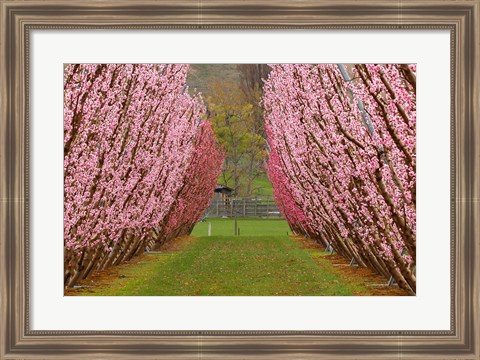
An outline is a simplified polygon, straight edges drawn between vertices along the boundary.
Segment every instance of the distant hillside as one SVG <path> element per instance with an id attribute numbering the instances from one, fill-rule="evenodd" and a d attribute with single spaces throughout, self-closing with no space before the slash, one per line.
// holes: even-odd
<path id="1" fill-rule="evenodd" d="M 239 82 L 240 73 L 237 68 L 237 64 L 191 64 L 187 78 L 187 84 L 189 87 L 189 93 L 193 94 L 195 90 L 202 93 L 204 97 L 209 95 L 208 83 L 214 81 L 224 81 L 226 80 L 235 82 Z"/>

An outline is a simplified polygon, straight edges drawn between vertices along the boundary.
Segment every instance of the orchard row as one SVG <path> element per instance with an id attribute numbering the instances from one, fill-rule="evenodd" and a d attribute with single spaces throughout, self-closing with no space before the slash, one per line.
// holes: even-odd
<path id="1" fill-rule="evenodd" d="M 201 99 L 189 95 L 185 84 L 189 65 L 146 65 L 89 64 L 83 65 L 68 65 L 64 72 L 64 203 L 65 285 L 70 287 L 93 272 L 122 262 L 162 244 L 170 238 L 190 233 L 195 223 L 200 219 L 212 196 L 224 159 L 224 154 L 217 142 L 210 123 L 203 120 L 205 110 Z"/>
<path id="2" fill-rule="evenodd" d="M 269 177 L 273 184 L 275 200 L 294 231 L 322 242 L 340 254 L 387 277 L 392 276 L 399 286 L 415 295 L 416 287 L 415 268 L 416 254 L 416 65 L 337 65 L 275 64 L 264 87 L 265 122 L 270 150 L 268 166 Z"/>

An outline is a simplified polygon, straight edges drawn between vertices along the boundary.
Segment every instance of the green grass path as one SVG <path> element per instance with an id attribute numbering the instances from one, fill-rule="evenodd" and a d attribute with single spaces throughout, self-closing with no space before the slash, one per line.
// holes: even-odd
<path id="1" fill-rule="evenodd" d="M 287 234 L 291 234 L 291 230 L 285 220 L 279 219 L 268 219 L 240 218 L 238 221 L 238 227 L 240 230 L 241 237 L 248 236 L 287 236 Z M 205 222 L 201 222 L 196 225 L 191 235 L 197 237 L 208 236 L 208 224 L 211 223 L 211 236 L 234 236 L 234 219 L 207 218 Z"/>
<path id="2" fill-rule="evenodd" d="M 353 281 L 340 272 L 327 258 L 327 254 L 318 249 L 304 249 L 293 239 L 287 236 L 288 226 L 279 220 L 262 220 L 261 227 L 256 226 L 259 220 L 242 220 L 239 226 L 245 230 L 240 237 L 226 236 L 200 236 L 182 243 L 182 250 L 150 253 L 134 264 L 121 266 L 114 278 L 102 283 L 81 290 L 75 295 L 129 295 L 136 296 L 161 295 L 180 296 L 186 295 L 197 296 L 209 295 L 218 296 L 230 295 L 239 296 L 252 295 L 256 296 L 291 295 L 353 295 L 359 292 L 365 292 L 365 285 L 360 281 Z M 211 232 L 223 233 L 232 231 L 232 221 L 215 220 Z M 194 234 L 202 234 L 206 229 L 206 223 L 201 223 L 195 230 Z M 269 236 L 265 232 L 275 234 Z"/>

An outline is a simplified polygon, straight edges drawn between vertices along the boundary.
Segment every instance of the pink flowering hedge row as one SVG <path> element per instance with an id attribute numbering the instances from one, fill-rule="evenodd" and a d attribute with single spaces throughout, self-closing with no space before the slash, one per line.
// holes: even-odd
<path id="1" fill-rule="evenodd" d="M 139 64 L 79 64 L 66 66 L 64 78 L 64 218 L 65 286 L 71 286 L 94 271 L 118 264 L 162 243 L 176 234 L 188 234 L 209 203 L 225 156 L 216 141 L 210 123 L 201 120 L 205 110 L 201 100 L 188 94 L 185 84 L 189 65 Z"/>
<path id="2" fill-rule="evenodd" d="M 274 187 L 274 196 L 284 216 L 294 231 L 330 245 L 340 254 L 387 277 L 392 276 L 399 285 L 413 295 L 416 290 L 415 266 L 416 251 L 416 65 L 352 65 L 344 68 L 340 65 L 274 64 L 264 88 L 265 121 L 270 151 L 268 173 Z"/>

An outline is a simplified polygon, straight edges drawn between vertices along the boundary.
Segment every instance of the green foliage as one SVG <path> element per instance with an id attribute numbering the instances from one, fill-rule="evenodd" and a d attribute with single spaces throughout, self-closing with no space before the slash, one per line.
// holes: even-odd
<path id="1" fill-rule="evenodd" d="M 253 181 L 264 172 L 263 163 L 266 156 L 265 147 L 265 140 L 263 136 L 263 122 L 258 120 L 259 110 L 260 92 L 254 93 L 256 97 L 252 97 L 252 93 L 246 95 L 235 82 L 222 81 L 210 83 L 210 95 L 206 100 L 210 116 L 217 138 L 224 148 L 227 155 L 220 183 L 232 187 L 237 196 L 251 196 L 253 190 L 252 186 Z"/>
<path id="2" fill-rule="evenodd" d="M 219 183 L 235 189 L 237 196 L 250 196 L 269 195 L 271 191 L 264 192 L 256 183 L 257 179 L 265 176 L 264 163 L 266 157 L 265 144 L 265 133 L 263 117 L 263 109 L 260 104 L 262 94 L 263 79 L 267 78 L 270 68 L 265 64 L 191 64 L 187 79 L 190 93 L 201 92 L 208 109 L 208 117 L 212 120 L 217 138 L 226 151 L 227 157 L 222 175 L 219 179 Z"/>

